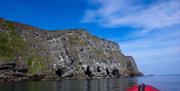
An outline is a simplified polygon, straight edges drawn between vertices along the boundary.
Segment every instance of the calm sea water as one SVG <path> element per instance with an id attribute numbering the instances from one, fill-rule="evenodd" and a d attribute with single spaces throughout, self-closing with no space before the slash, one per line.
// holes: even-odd
<path id="1" fill-rule="evenodd" d="M 15 82 L 0 82 L 0 91 L 126 91 L 124 90 L 136 84 L 146 83 L 144 84 L 147 84 L 152 85 L 162 91 L 180 91 L 180 75 L 163 75 L 159 76 L 147 76 L 135 78 L 128 78 L 112 79 L 90 80 L 70 80 L 52 81 L 33 81 Z"/>

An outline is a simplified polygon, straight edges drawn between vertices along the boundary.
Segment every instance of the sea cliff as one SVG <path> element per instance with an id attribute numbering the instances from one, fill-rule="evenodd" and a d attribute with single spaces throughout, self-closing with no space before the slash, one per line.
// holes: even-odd
<path id="1" fill-rule="evenodd" d="M 125 56 L 121 51 L 118 44 L 114 42 L 106 40 L 90 34 L 84 29 L 75 29 L 59 30 L 55 30 L 51 31 L 38 28 L 24 24 L 6 20 L 0 17 L 0 81 L 5 81 L 31 80 L 54 79 L 80 79 L 103 78 L 116 78 L 130 76 L 137 76 L 142 74 L 138 70 L 136 63 L 132 56 Z"/>

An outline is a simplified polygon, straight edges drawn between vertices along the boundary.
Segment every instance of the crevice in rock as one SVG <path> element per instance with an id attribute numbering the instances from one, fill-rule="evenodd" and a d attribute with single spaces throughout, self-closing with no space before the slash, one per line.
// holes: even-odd
<path id="1" fill-rule="evenodd" d="M 108 76 L 109 75 L 110 77 L 110 73 L 108 68 L 106 68 L 106 72 Z"/>
<path id="2" fill-rule="evenodd" d="M 16 63 L 15 62 L 11 62 L 9 63 L 1 64 L 0 66 L 0 70 L 10 70 L 15 71 Z"/>
<path id="3" fill-rule="evenodd" d="M 79 62 L 79 65 L 82 65 L 82 62 Z"/>
<path id="4" fill-rule="evenodd" d="M 85 50 L 82 48 L 80 48 L 80 51 L 83 52 Z"/>

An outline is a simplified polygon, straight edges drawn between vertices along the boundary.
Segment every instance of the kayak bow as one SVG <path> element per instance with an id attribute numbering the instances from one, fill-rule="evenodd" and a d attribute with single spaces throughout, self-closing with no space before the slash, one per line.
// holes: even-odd
<path id="1" fill-rule="evenodd" d="M 149 85 L 142 84 L 140 85 L 136 85 L 127 89 L 126 91 L 161 91 L 159 90 L 158 89 L 154 87 Z"/>

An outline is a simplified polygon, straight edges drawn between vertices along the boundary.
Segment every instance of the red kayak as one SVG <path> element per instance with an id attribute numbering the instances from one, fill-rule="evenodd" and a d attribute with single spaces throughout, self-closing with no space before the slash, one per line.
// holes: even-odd
<path id="1" fill-rule="evenodd" d="M 141 84 L 142 85 L 137 85 L 129 88 L 125 91 L 161 91 L 156 88 L 149 85 Z"/>

